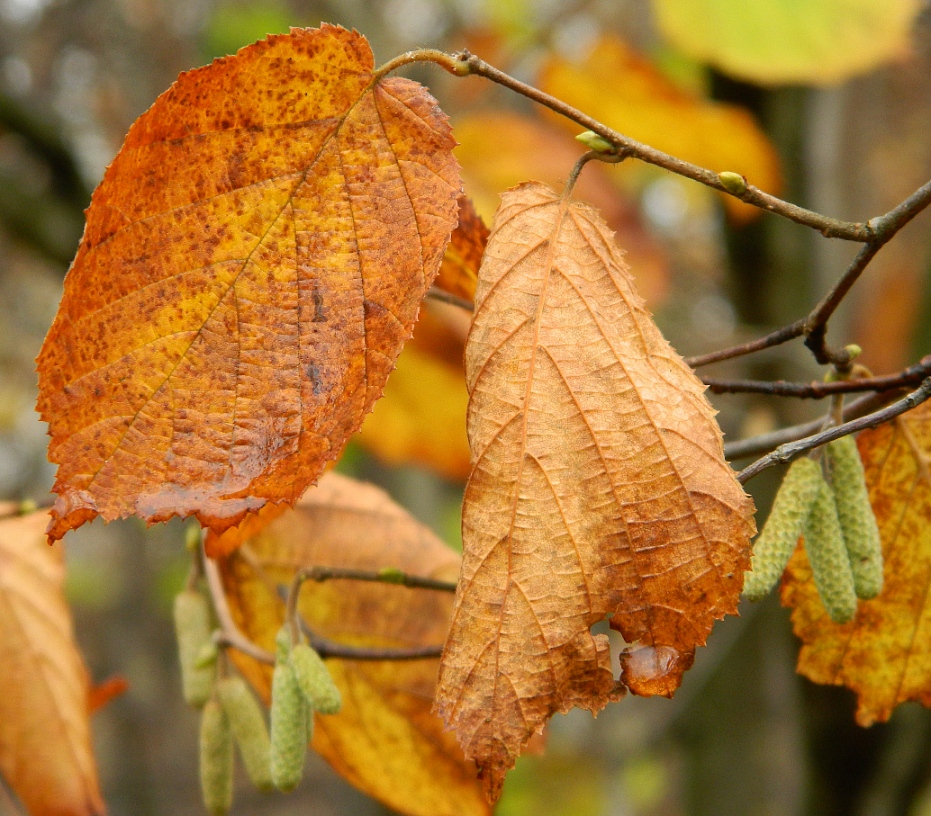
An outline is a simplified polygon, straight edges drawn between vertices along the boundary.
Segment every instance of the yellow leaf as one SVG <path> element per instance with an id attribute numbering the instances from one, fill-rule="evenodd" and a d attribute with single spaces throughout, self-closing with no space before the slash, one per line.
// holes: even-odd
<path id="1" fill-rule="evenodd" d="M 574 106 L 621 133 L 680 158 L 713 170 L 741 173 L 751 184 L 776 195 L 782 185 L 777 154 L 767 138 L 747 111 L 736 106 L 708 101 L 677 88 L 648 62 L 634 53 L 622 40 L 606 34 L 580 63 L 575 63 L 558 56 L 551 57 L 540 71 L 539 86 L 549 93 Z M 760 212 L 728 195 L 722 199 L 732 215 L 745 220 Z M 578 133 L 578 126 L 560 117 L 559 122 L 573 134 Z"/>
<path id="2" fill-rule="evenodd" d="M 907 52 L 909 31 L 923 5 L 917 0 L 803 0 L 799 2 L 779 0 L 653 0 L 661 32 L 687 54 L 740 78 L 763 84 L 832 84 L 872 69 Z"/>
<path id="3" fill-rule="evenodd" d="M 71 616 L 63 594 L 64 571 L 61 548 L 48 546 L 43 533 L 48 520 L 47 512 L 41 511 L 25 516 L 0 520 L 0 771 L 32 816 L 93 816 L 104 813 L 91 741 L 89 717 L 90 686 L 87 671 L 74 641 Z"/>
<path id="4" fill-rule="evenodd" d="M 452 480 L 464 480 L 469 474 L 469 452 L 465 429 L 467 396 L 464 379 L 464 349 L 469 320 L 468 313 L 462 309 L 429 300 L 421 313 L 412 337 L 400 355 L 396 368 L 389 378 L 383 398 L 377 402 L 371 415 L 367 417 L 357 438 L 365 448 L 390 465 L 419 463 Z M 470 199 L 461 195 L 458 225 L 447 247 L 435 287 L 468 302 L 473 301 L 478 272 L 489 232 Z"/>
<path id="5" fill-rule="evenodd" d="M 463 565 L 451 630 L 441 665 L 437 707 L 481 769 L 488 795 L 496 799 L 504 776 L 529 738 L 553 714 L 577 706 L 596 711 L 620 695 L 611 671 L 608 639 L 589 630 L 608 615 L 631 647 L 622 658 L 622 681 L 635 693 L 672 695 L 715 620 L 735 611 L 754 529 L 752 506 L 723 457 L 721 435 L 699 381 L 659 333 L 634 288 L 629 271 L 604 222 L 592 208 L 561 198 L 541 183 L 527 183 L 504 194 L 480 271 L 475 314 L 467 345 L 468 427 L 473 466 L 463 507 Z"/>
<path id="6" fill-rule="evenodd" d="M 474 763 L 466 761 L 453 736 L 431 712 L 438 660 L 360 661 L 329 659 L 327 665 L 344 701 L 340 714 L 316 717 L 313 746 L 347 781 L 398 811 L 413 816 L 487 816 L 489 810 L 478 788 Z M 455 578 L 460 558 L 378 489 L 329 472 L 295 507 L 275 520 L 243 548 L 219 562 L 231 611 L 239 627 L 254 641 L 271 652 L 285 611 L 276 587 L 288 585 L 298 567 L 322 566 L 376 570 L 388 567 L 427 577 Z M 322 583 L 305 582 L 299 605 L 300 614 L 317 635 L 346 645 L 379 648 L 410 648 L 443 644 L 452 604 L 452 595 L 392 585 L 335 580 Z M 233 651 L 233 658 L 250 681 L 267 700 L 272 669 Z"/>
<path id="7" fill-rule="evenodd" d="M 438 316 L 439 310 L 434 307 L 422 311 L 412 339 L 407 343 L 398 360 L 397 367 L 388 380 L 383 398 L 377 402 L 371 415 L 367 417 L 357 437 L 361 444 L 388 464 L 421 464 L 452 480 L 463 480 L 469 475 L 469 450 L 465 427 L 467 399 L 463 361 L 465 331 L 459 334 Z M 468 324 L 466 315 L 453 313 L 448 319 L 460 317 Z"/>
<path id="8" fill-rule="evenodd" d="M 192 514 L 219 534 L 269 502 L 294 502 L 359 427 L 383 388 L 440 264 L 455 219 L 460 185 L 447 118 L 422 87 L 406 79 L 376 77 L 370 48 L 361 34 L 326 25 L 274 36 L 179 78 L 134 125 L 94 195 L 82 243 L 67 277 L 60 309 L 39 356 L 40 412 L 50 426 L 49 458 L 59 464 L 50 538 L 55 539 L 99 514 L 109 520 L 134 513 L 151 522 Z"/>
<path id="9" fill-rule="evenodd" d="M 814 682 L 847 686 L 858 694 L 857 721 L 863 726 L 888 719 L 897 705 L 913 699 L 931 707 L 931 612 L 926 601 L 931 580 L 931 484 L 928 480 L 927 461 L 922 465 L 915 456 L 931 457 L 931 405 L 925 403 L 893 423 L 859 434 L 858 444 L 863 461 L 871 503 L 877 519 L 883 548 L 884 582 L 880 596 L 860 603 L 854 620 L 841 626 L 832 622 L 820 604 L 803 548 L 798 548 L 788 566 L 782 589 L 782 603 L 793 608 L 792 619 L 795 632 L 803 641 L 797 670 Z"/>

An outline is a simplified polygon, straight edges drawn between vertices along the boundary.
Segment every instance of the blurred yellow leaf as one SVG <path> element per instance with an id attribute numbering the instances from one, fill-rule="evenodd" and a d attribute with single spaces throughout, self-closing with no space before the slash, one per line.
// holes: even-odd
<path id="1" fill-rule="evenodd" d="M 390 465 L 418 463 L 451 480 L 464 480 L 469 474 L 470 458 L 466 429 L 467 394 L 463 360 L 465 336 L 468 324 L 468 315 L 435 308 L 444 304 L 431 304 L 422 311 L 413 336 L 400 355 L 395 371 L 389 377 L 384 394 L 365 421 L 356 438 L 364 447 Z M 461 318 L 458 331 L 448 322 Z"/>
<path id="2" fill-rule="evenodd" d="M 847 686 L 858 694 L 857 721 L 864 726 L 887 720 L 897 705 L 913 699 L 931 707 L 931 607 L 926 603 L 931 582 L 931 487 L 927 475 L 927 463 L 920 465 L 908 437 L 914 442 L 922 459 L 931 455 L 931 405 L 925 403 L 896 422 L 859 434 L 858 443 L 864 464 L 871 501 L 880 530 L 884 555 L 884 589 L 876 599 L 859 603 L 857 615 L 852 622 L 842 625 L 831 622 L 819 601 L 803 547 L 798 548 L 789 564 L 782 590 L 782 603 L 793 608 L 792 619 L 795 632 L 803 641 L 797 670 L 814 682 Z"/>
<path id="3" fill-rule="evenodd" d="M 317 716 L 313 746 L 350 783 L 400 812 L 414 816 L 484 816 L 490 811 L 479 791 L 474 764 L 466 761 L 454 738 L 431 712 L 438 660 L 360 661 L 330 659 L 326 663 L 343 697 L 343 707 L 339 715 Z M 290 510 L 276 519 L 245 546 L 219 563 L 231 613 L 242 631 L 255 642 L 272 652 L 275 634 L 283 620 L 284 606 L 275 588 L 289 584 L 296 570 L 313 565 L 374 570 L 389 566 L 422 576 L 455 579 L 460 557 L 377 488 L 329 472 Z M 303 584 L 299 613 L 318 636 L 356 647 L 409 648 L 443 644 L 447 633 L 453 598 L 450 594 L 375 583 L 337 580 Z M 267 700 L 272 670 L 234 651 L 233 658 L 246 677 Z"/>
<path id="4" fill-rule="evenodd" d="M 575 63 L 559 56 L 552 56 L 543 67 L 538 83 L 545 91 L 578 108 L 617 131 L 675 156 L 716 171 L 733 171 L 745 175 L 750 183 L 774 194 L 779 192 L 781 179 L 777 154 L 767 138 L 747 111 L 739 107 L 709 101 L 677 88 L 651 64 L 636 54 L 619 38 L 608 35 L 603 37 L 581 62 Z M 726 195 L 723 199 L 730 214 L 745 221 L 760 212 Z M 578 126 L 559 116 L 559 120 L 571 133 L 579 132 Z"/>
<path id="5" fill-rule="evenodd" d="M 464 480 L 469 474 L 469 449 L 465 430 L 467 397 L 464 376 L 464 348 L 470 317 L 465 310 L 428 300 L 423 308 L 411 339 L 405 346 L 387 383 L 384 394 L 365 421 L 356 439 L 368 450 L 390 465 L 420 464 L 449 479 Z M 478 274 L 489 231 L 468 197 L 462 195 L 459 201 L 459 222 L 447 247 L 434 287 L 472 303 Z"/>
<path id="6" fill-rule="evenodd" d="M 92 816 L 104 812 L 92 748 L 89 721 L 90 686 L 87 671 L 74 642 L 71 616 L 63 594 L 64 569 L 61 546 L 49 547 L 44 536 L 49 517 L 46 511 L 0 520 L 0 713 L 0 771 L 32 816 Z"/>
<path id="7" fill-rule="evenodd" d="M 907 50 L 909 30 L 922 5 L 918 0 L 799 0 L 654 0 L 653 4 L 662 33 L 678 47 L 694 58 L 711 63 L 724 72 L 761 84 L 832 84 L 869 70 L 902 54 Z"/>
<path id="8" fill-rule="evenodd" d="M 455 153 L 460 161 L 464 187 L 480 215 L 488 221 L 493 217 L 503 191 L 532 179 L 560 189 L 577 160 L 586 150 L 558 128 L 540 119 L 503 111 L 490 111 L 458 118 L 456 124 L 456 137 L 460 144 Z M 661 248 L 645 229 L 635 205 L 612 181 L 609 175 L 614 170 L 593 162 L 585 168 L 574 189 L 573 197 L 597 207 L 612 230 L 616 231 L 619 245 L 624 246 L 640 292 L 649 304 L 656 306 L 665 294 L 667 283 L 666 259 Z"/>

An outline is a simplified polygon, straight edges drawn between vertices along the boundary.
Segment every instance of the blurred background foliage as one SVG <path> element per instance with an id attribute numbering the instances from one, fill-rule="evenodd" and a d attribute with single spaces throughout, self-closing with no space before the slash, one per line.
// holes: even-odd
<path id="1" fill-rule="evenodd" d="M 55 310 L 64 273 L 82 232 L 84 206 L 131 123 L 180 72 L 288 27 L 333 22 L 366 34 L 380 63 L 411 47 L 469 48 L 484 59 L 577 105 L 618 130 L 712 168 L 744 173 L 751 182 L 805 206 L 846 219 L 863 220 L 888 210 L 931 176 L 931 12 L 919 0 L 653 0 L 250 0 L 0 0 L 0 497 L 45 501 L 53 473 L 45 458 L 45 433 L 34 412 L 34 358 Z M 755 814 L 931 814 L 931 714 L 911 703 L 885 724 L 864 731 L 853 724 L 851 696 L 844 690 L 815 687 L 793 674 L 796 650 L 784 611 L 773 598 L 719 625 L 674 700 L 627 698 L 595 719 L 581 712 L 553 720 L 546 755 L 524 757 L 510 776 L 498 812 L 504 816 L 646 816 Z M 588 166 L 576 194 L 599 207 L 627 250 L 635 275 L 661 326 L 682 354 L 697 354 L 742 341 L 801 316 L 838 275 L 857 249 L 720 200 L 713 191 L 630 161 L 619 167 Z M 94 717 L 105 796 L 112 816 L 198 815 L 196 715 L 181 702 L 169 606 L 186 570 L 181 522 L 146 529 L 132 521 L 84 528 L 68 537 L 69 585 L 80 641 L 97 682 L 117 672 L 129 679 L 129 691 Z M 460 352 L 466 326 L 447 316 L 442 338 L 425 328 L 389 385 L 387 398 L 342 461 L 343 471 L 381 484 L 455 547 L 465 467 Z M 487 82 L 452 78 L 420 64 L 409 73 L 429 86 L 453 120 L 467 192 L 489 223 L 500 191 L 530 177 L 558 185 L 582 150 L 573 140 L 574 129 Z M 929 352 L 931 240 L 921 219 L 883 250 L 831 326 L 832 341 L 859 343 L 875 373 L 890 373 Z M 349 788 L 317 759 L 293 795 L 262 798 L 241 784 L 234 814 L 376 814 L 388 811 Z M 819 405 L 731 395 L 714 399 L 728 440 L 817 416 Z M 714 375 L 813 380 L 821 375 L 799 343 L 717 366 Z M 753 481 L 756 503 L 765 513 L 777 476 Z M 19 812 L 9 794 L 0 797 L 0 814 Z"/>

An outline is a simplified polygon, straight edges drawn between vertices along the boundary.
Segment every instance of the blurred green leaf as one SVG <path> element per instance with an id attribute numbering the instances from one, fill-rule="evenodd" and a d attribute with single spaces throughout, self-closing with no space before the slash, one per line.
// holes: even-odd
<path id="1" fill-rule="evenodd" d="M 291 25 L 297 25 L 288 10 L 283 4 L 275 2 L 259 2 L 246 4 L 236 3 L 224 4 L 217 7 L 209 21 L 203 35 L 203 51 L 205 59 L 210 59 L 236 53 L 238 49 L 274 33 L 287 33 Z"/>

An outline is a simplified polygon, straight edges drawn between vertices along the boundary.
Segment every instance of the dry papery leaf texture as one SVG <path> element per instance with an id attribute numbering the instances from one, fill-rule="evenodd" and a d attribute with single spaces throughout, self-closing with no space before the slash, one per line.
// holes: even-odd
<path id="1" fill-rule="evenodd" d="M 497 213 L 479 279 L 474 320 L 467 347 L 468 428 L 473 464 L 463 508 L 464 560 L 449 639 L 441 665 L 437 707 L 481 769 L 488 796 L 497 798 L 504 776 L 531 735 L 553 714 L 577 706 L 596 711 L 623 693 L 612 674 L 607 636 L 590 634 L 591 626 L 606 617 L 632 646 L 623 658 L 622 682 L 636 694 L 672 694 L 716 619 L 735 612 L 753 531 L 752 506 L 723 457 L 721 435 L 700 383 L 660 334 L 633 287 L 627 266 L 606 225 L 592 208 L 560 197 L 546 186 L 532 181 L 506 192 Z"/>
<path id="2" fill-rule="evenodd" d="M 931 707 L 931 611 L 927 602 L 931 579 L 931 488 L 928 466 L 931 455 L 931 406 L 926 402 L 897 421 L 860 434 L 857 441 L 862 456 L 871 503 L 880 529 L 884 560 L 883 592 L 872 600 L 859 602 L 856 618 L 843 626 L 832 622 L 819 601 L 804 548 L 800 546 L 789 563 L 782 589 L 783 604 L 792 607 L 793 629 L 803 642 L 797 671 L 815 682 L 850 687 L 858 696 L 857 722 L 865 726 L 888 719 L 900 703 L 913 700 Z"/>
<path id="3" fill-rule="evenodd" d="M 480 791 L 475 764 L 465 758 L 454 737 L 431 711 L 438 662 L 437 658 L 408 661 L 362 661 L 330 659 L 325 662 L 344 699 L 340 714 L 316 717 L 313 746 L 347 781 L 398 811 L 413 816 L 487 816 L 490 810 Z M 322 566 L 376 570 L 388 566 L 421 576 L 455 580 L 461 558 L 377 488 L 330 472 L 296 504 L 230 557 L 219 561 L 230 610 L 238 625 L 250 639 L 271 651 L 285 612 L 278 588 L 288 585 L 299 567 Z M 446 637 L 453 599 L 451 594 L 376 583 L 336 580 L 320 583 L 304 582 L 298 610 L 316 635 L 347 645 L 376 648 L 411 648 L 441 645 Z M 233 651 L 234 660 L 252 684 L 268 699 L 272 669 Z"/>
<path id="4" fill-rule="evenodd" d="M 64 568 L 61 546 L 49 547 L 44 535 L 49 513 L 40 511 L 28 515 L 0 520 L 0 773 L 21 800 L 31 816 L 95 816 L 106 811 L 99 790 L 96 763 L 92 751 L 89 717 L 90 686 L 87 670 L 75 644 L 71 616 L 63 592 Z"/>
<path id="5" fill-rule="evenodd" d="M 369 46 L 362 35 L 332 26 L 270 37 L 201 69 L 186 73 L 135 123 L 91 201 L 83 240 L 67 277 L 60 309 L 39 356 L 39 410 L 50 427 L 49 458 L 59 464 L 50 537 L 55 539 L 99 514 L 108 519 L 135 514 L 151 522 L 191 514 L 218 533 L 270 501 L 293 502 L 339 452 L 377 399 L 414 322 L 422 299 L 436 274 L 456 216 L 460 184 L 448 120 L 424 88 L 406 79 L 377 77 Z"/>

